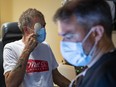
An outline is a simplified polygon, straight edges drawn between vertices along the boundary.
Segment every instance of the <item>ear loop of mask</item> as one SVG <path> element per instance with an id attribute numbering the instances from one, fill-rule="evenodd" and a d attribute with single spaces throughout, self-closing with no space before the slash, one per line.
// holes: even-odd
<path id="1" fill-rule="evenodd" d="M 94 53 L 96 45 L 97 45 L 98 41 L 99 40 L 95 40 L 95 42 L 93 46 L 93 47 L 88 55 L 91 55 L 91 57 L 93 53 Z M 81 73 L 75 77 L 71 82 L 69 86 L 70 87 L 72 87 L 74 82 L 78 77 L 82 75 L 82 73 Z M 86 36 L 82 42 L 82 45 L 84 43 L 91 33 L 92 33 L 93 29 L 86 35 Z M 84 71 L 83 70 L 83 72 L 84 72 Z"/>
<path id="2" fill-rule="evenodd" d="M 92 49 L 91 49 L 91 51 L 89 52 L 88 56 L 93 56 L 94 52 L 95 52 L 95 48 L 98 42 L 96 39 Z M 93 29 L 90 30 L 89 33 L 85 36 L 84 40 L 82 42 L 82 44 L 86 41 L 89 36 L 94 30 Z M 89 59 L 92 60 L 92 59 Z M 91 57 L 92 58 L 92 57 Z"/>

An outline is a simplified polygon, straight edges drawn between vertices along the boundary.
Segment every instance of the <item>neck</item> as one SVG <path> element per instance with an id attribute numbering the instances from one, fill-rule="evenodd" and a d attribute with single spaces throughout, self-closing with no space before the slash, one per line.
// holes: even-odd
<path id="1" fill-rule="evenodd" d="M 23 34 L 22 41 L 25 45 L 27 38 L 24 36 L 26 35 L 24 35 Z"/>
<path id="2" fill-rule="evenodd" d="M 92 54 L 94 54 L 92 58 L 92 60 L 88 65 L 88 67 L 91 67 L 95 62 L 101 58 L 101 56 L 109 52 L 112 52 L 115 48 L 113 43 L 111 39 L 105 38 L 107 39 L 102 39 L 98 44 L 96 47 L 97 49 L 94 50 L 96 51 Z M 106 43 L 107 43 L 107 44 L 106 45 Z"/>
<path id="3" fill-rule="evenodd" d="M 93 59 L 99 59 L 103 54 L 113 51 L 115 48 L 113 43 L 112 40 L 107 38 L 108 39 L 103 39 L 105 40 L 101 39 L 103 40 L 99 42 L 97 46 L 98 49 L 96 49 L 95 54 L 93 57 Z"/>

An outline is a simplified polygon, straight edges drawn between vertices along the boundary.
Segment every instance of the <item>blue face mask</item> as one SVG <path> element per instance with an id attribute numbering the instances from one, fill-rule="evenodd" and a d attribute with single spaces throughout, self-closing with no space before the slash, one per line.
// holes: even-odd
<path id="1" fill-rule="evenodd" d="M 60 44 L 61 48 L 60 46 L 61 50 L 61 52 L 64 59 L 71 64 L 75 66 L 84 66 L 88 65 L 91 61 L 92 59 L 92 55 L 95 49 L 96 45 L 95 43 L 89 54 L 88 55 L 86 54 L 85 53 L 83 49 L 82 43 L 86 40 L 85 39 L 87 39 L 90 34 L 90 32 L 85 38 L 82 42 L 73 42 L 61 41 L 61 46 Z"/>
<path id="2" fill-rule="evenodd" d="M 39 44 L 40 43 L 43 42 L 46 38 L 46 29 L 45 28 L 41 28 L 41 27 L 40 23 L 36 23 L 34 27 L 35 28 L 35 32 L 37 36 L 37 40 Z"/>

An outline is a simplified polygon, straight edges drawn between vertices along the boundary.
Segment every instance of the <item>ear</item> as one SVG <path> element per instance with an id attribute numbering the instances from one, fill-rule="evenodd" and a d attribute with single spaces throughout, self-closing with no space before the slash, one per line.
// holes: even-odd
<path id="1" fill-rule="evenodd" d="M 100 25 L 93 27 L 92 29 L 94 37 L 95 37 L 95 41 L 98 42 L 102 37 L 104 33 L 104 27 Z"/>
<path id="2" fill-rule="evenodd" d="M 24 32 L 25 34 L 29 34 L 29 29 L 25 26 L 24 28 Z"/>

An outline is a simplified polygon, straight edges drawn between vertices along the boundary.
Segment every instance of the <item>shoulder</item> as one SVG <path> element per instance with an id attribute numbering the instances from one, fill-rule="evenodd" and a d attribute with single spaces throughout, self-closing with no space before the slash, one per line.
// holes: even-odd
<path id="1" fill-rule="evenodd" d="M 116 68 L 116 62 L 115 64 L 116 60 L 116 51 L 112 52 L 110 52 L 108 53 L 103 55 L 92 67 L 88 68 L 88 69 L 83 80 L 83 84 L 84 86 L 82 87 L 115 87 L 116 85 L 116 70 L 115 66 Z"/>
<path id="2" fill-rule="evenodd" d="M 96 66 L 98 66 L 97 69 L 98 67 L 103 69 L 104 70 L 113 69 L 114 65 L 116 68 L 116 62 L 115 64 L 116 60 L 116 50 L 115 50 L 111 52 L 109 52 L 107 53 L 102 56 L 95 65 Z"/>
<path id="3" fill-rule="evenodd" d="M 4 49 L 9 48 L 14 48 L 20 45 L 22 45 L 22 44 L 21 40 L 18 40 L 13 42 L 7 43 L 4 47 Z"/>
<path id="4" fill-rule="evenodd" d="M 44 42 L 41 43 L 42 46 L 49 46 L 49 44 L 48 43 L 44 41 Z"/>
<path id="5" fill-rule="evenodd" d="M 98 79 L 97 81 L 102 84 L 104 83 L 104 86 L 106 84 L 110 86 L 106 86 L 107 87 L 114 87 L 110 85 L 113 85 L 115 84 L 115 87 L 116 85 L 115 83 L 116 83 L 116 71 L 115 66 L 116 68 L 116 62 L 115 64 L 116 60 L 116 51 L 112 52 L 110 52 L 105 55 L 103 59 L 102 58 L 100 63 L 98 63 L 98 68 L 97 66 L 94 72 L 96 76 L 99 75 L 99 76 L 95 78 L 99 78 Z"/>
<path id="6" fill-rule="evenodd" d="M 96 67 L 98 71 L 106 73 L 109 72 L 115 72 L 116 74 L 116 69 L 113 67 L 116 67 L 116 62 L 115 64 L 116 60 L 116 49 L 115 51 L 107 53 L 108 54 L 103 55 L 103 57 L 101 57 L 101 59 L 96 63 Z"/>
<path id="7" fill-rule="evenodd" d="M 45 42 L 43 42 L 39 44 L 38 45 L 39 48 L 44 48 L 42 49 L 46 48 L 44 49 L 49 49 L 50 47 L 48 43 L 44 41 Z"/>
<path id="8" fill-rule="evenodd" d="M 116 50 L 115 50 L 112 52 L 107 53 L 105 57 L 107 58 L 105 59 L 104 60 L 103 67 L 107 69 L 111 69 L 110 70 L 115 68 L 112 67 L 116 67 L 116 62 L 115 64 L 116 60 Z M 116 70 L 115 69 L 115 71 L 116 71 Z"/>

